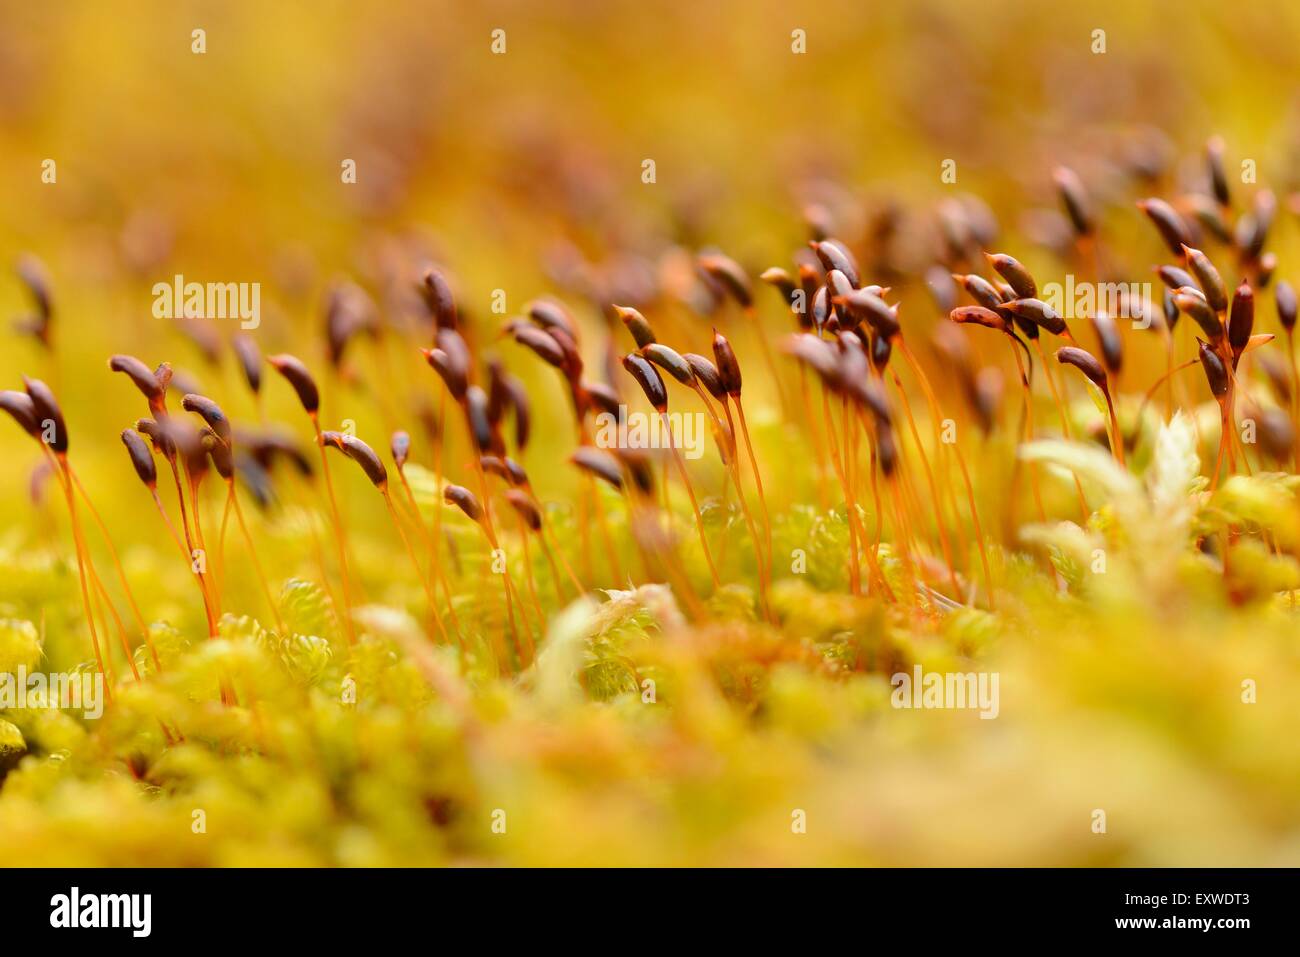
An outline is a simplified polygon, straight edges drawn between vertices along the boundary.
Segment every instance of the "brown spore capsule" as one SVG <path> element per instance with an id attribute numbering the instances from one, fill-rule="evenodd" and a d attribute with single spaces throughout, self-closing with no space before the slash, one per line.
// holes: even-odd
<path id="1" fill-rule="evenodd" d="M 444 489 L 443 496 L 444 502 L 456 506 L 473 521 L 480 522 L 483 517 L 483 510 L 476 496 L 468 489 L 460 485 L 448 484 Z"/>
<path id="2" fill-rule="evenodd" d="M 722 399 L 726 394 L 718 369 L 708 358 L 694 353 L 686 353 L 681 356 L 688 364 L 697 381 L 704 385 L 705 389 L 716 399 Z"/>
<path id="3" fill-rule="evenodd" d="M 242 334 L 238 334 L 232 338 L 232 348 L 235 353 L 246 381 L 251 391 L 256 395 L 260 393 L 263 360 L 260 350 L 251 337 Z"/>
<path id="4" fill-rule="evenodd" d="M 1067 322 L 1048 303 L 1038 299 L 1017 299 L 1003 304 L 1000 309 L 1014 318 L 1023 320 L 1054 335 L 1064 335 L 1067 330 Z"/>
<path id="5" fill-rule="evenodd" d="M 607 384 L 598 382 L 583 382 L 582 389 L 595 407 L 604 412 L 618 416 L 621 400 L 616 391 Z"/>
<path id="6" fill-rule="evenodd" d="M 689 363 L 679 354 L 669 347 L 660 343 L 654 343 L 641 349 L 641 355 L 668 373 L 681 384 L 692 387 L 694 383 L 694 373 Z"/>
<path id="7" fill-rule="evenodd" d="M 1012 287 L 1018 299 L 1036 299 L 1038 295 L 1036 282 L 1025 266 L 1012 256 L 1000 253 L 996 254 L 986 254 L 985 257 L 991 267 Z"/>
<path id="8" fill-rule="evenodd" d="M 1157 274 L 1163 283 L 1170 289 L 1175 291 L 1183 287 L 1192 287 L 1196 285 L 1195 278 L 1188 272 L 1176 266 L 1170 265 L 1161 265 L 1156 270 Z"/>
<path id="9" fill-rule="evenodd" d="M 200 433 L 199 439 L 202 448 L 208 455 L 214 467 L 220 476 L 226 480 L 233 479 L 235 470 L 233 454 L 230 445 L 222 440 L 215 432 L 208 428 L 204 428 Z"/>
<path id="10" fill-rule="evenodd" d="M 741 394 L 743 383 L 740 366 L 734 351 L 726 337 L 714 329 L 712 345 L 715 363 L 725 392 L 731 396 L 736 397 Z"/>
<path id="11" fill-rule="evenodd" d="M 1243 281 L 1236 289 L 1231 302 L 1227 335 L 1233 358 L 1234 368 L 1250 340 L 1253 330 L 1255 311 L 1255 300 L 1253 291 L 1247 282 Z"/>
<path id="12" fill-rule="evenodd" d="M 860 273 L 855 259 L 847 246 L 835 239 L 826 239 L 821 241 L 810 242 L 809 245 L 817 256 L 826 272 L 836 268 L 844 273 L 855 288 L 860 285 Z"/>
<path id="13" fill-rule="evenodd" d="M 1078 235 L 1085 236 L 1092 234 L 1094 227 L 1090 204 L 1086 190 L 1077 174 L 1070 168 L 1062 166 L 1056 168 L 1053 173 L 1053 179 L 1072 226 Z"/>
<path id="14" fill-rule="evenodd" d="M 1099 342 L 1101 358 L 1109 375 L 1116 375 L 1121 371 L 1123 362 L 1122 340 L 1114 319 L 1105 313 L 1098 313 L 1090 319 Z"/>
<path id="15" fill-rule="evenodd" d="M 151 452 L 145 442 L 135 430 L 126 429 L 121 432 L 121 439 L 128 452 L 132 465 L 141 481 L 151 489 L 156 487 L 156 466 Z"/>
<path id="16" fill-rule="evenodd" d="M 1215 200 L 1222 206 L 1230 206 L 1231 200 L 1227 178 L 1224 166 L 1224 143 L 1221 137 L 1214 136 L 1207 141 L 1205 154 L 1208 177 Z"/>
<path id="17" fill-rule="evenodd" d="M 1174 295 L 1174 300 L 1180 311 L 1191 317 L 1211 340 L 1217 342 L 1222 339 L 1224 332 L 1221 320 L 1201 294 L 1191 292 L 1189 287 L 1185 287 Z"/>
<path id="18" fill-rule="evenodd" d="M 515 341 L 532 351 L 544 361 L 557 368 L 564 369 L 566 365 L 566 357 L 565 352 L 561 345 L 550 335 L 546 331 L 534 326 L 519 324 L 512 330 Z"/>
<path id="19" fill-rule="evenodd" d="M 752 286 L 744 269 L 732 259 L 720 253 L 707 253 L 699 256 L 697 262 L 702 271 L 726 290 L 742 308 L 751 308 L 753 301 Z"/>
<path id="20" fill-rule="evenodd" d="M 1297 312 L 1297 298 L 1293 288 L 1289 282 L 1282 280 L 1277 283 L 1274 292 L 1275 305 L 1279 321 L 1285 331 L 1291 332 L 1296 324 Z"/>
<path id="21" fill-rule="evenodd" d="M 897 316 L 897 307 L 888 305 L 879 295 L 864 289 L 852 291 L 844 297 L 843 301 L 849 312 L 862 321 L 867 322 L 878 336 L 890 339 L 898 335 L 901 329 Z"/>
<path id="22" fill-rule="evenodd" d="M 551 299 L 540 298 L 531 301 L 524 306 L 525 312 L 532 320 L 545 329 L 556 328 L 563 329 L 575 342 L 578 337 L 578 331 L 577 324 L 561 304 Z"/>
<path id="23" fill-rule="evenodd" d="M 773 286 L 780 294 L 787 305 L 793 308 L 794 302 L 794 296 L 799 287 L 785 269 L 778 267 L 771 267 L 760 274 L 759 279 L 763 282 Z"/>
<path id="24" fill-rule="evenodd" d="M 204 396 L 191 393 L 183 395 L 181 406 L 185 410 L 199 415 L 220 439 L 224 443 L 229 444 L 231 437 L 231 427 L 228 419 L 216 402 Z"/>
<path id="25" fill-rule="evenodd" d="M 523 519 L 525 523 L 531 531 L 538 532 L 541 528 L 541 514 L 537 507 L 527 494 L 518 489 L 507 489 L 504 494 L 505 499 Z"/>
<path id="26" fill-rule="evenodd" d="M 2 390 L 0 394 L 0 407 L 12 417 L 22 429 L 30 435 L 39 439 L 40 427 L 36 418 L 35 406 L 30 396 L 25 393 L 12 390 Z"/>
<path id="27" fill-rule="evenodd" d="M 953 278 L 967 291 L 976 304 L 993 311 L 997 311 L 1005 300 L 994 285 L 977 274 L 953 274 Z"/>
<path id="28" fill-rule="evenodd" d="M 170 461 L 174 461 L 178 453 L 176 444 L 169 432 L 163 428 L 159 422 L 153 419 L 145 418 L 137 421 L 136 430 L 150 439 L 155 449 Z"/>
<path id="29" fill-rule="evenodd" d="M 1183 246 L 1191 243 L 1192 238 L 1187 226 L 1181 215 L 1162 199 L 1152 197 L 1138 202 L 1138 207 L 1153 224 L 1168 247 L 1174 255 L 1181 256 Z"/>
<path id="30" fill-rule="evenodd" d="M 459 323 L 455 299 L 450 287 L 442 273 L 431 268 L 425 272 L 420 287 L 421 294 L 427 308 L 434 318 L 438 329 L 457 330 Z"/>
<path id="31" fill-rule="evenodd" d="M 1227 289 L 1219 273 L 1207 256 L 1200 250 L 1184 245 L 1183 250 L 1189 266 L 1205 296 L 1207 302 L 1215 312 L 1224 312 L 1228 306 Z"/>
<path id="32" fill-rule="evenodd" d="M 467 388 L 465 395 L 465 410 L 476 449 L 479 454 L 505 452 L 499 446 L 487 414 L 488 404 L 487 395 L 481 387 L 473 385 Z"/>
<path id="33" fill-rule="evenodd" d="M 268 363 L 287 380 L 296 393 L 305 411 L 310 415 L 315 415 L 319 408 L 319 392 L 314 380 L 304 364 L 297 358 L 289 354 L 278 354 L 268 358 Z"/>
<path id="34" fill-rule="evenodd" d="M 608 453 L 590 446 L 581 446 L 571 455 L 571 462 L 583 470 L 601 479 L 616 489 L 623 488 L 623 479 L 621 469 L 616 459 Z"/>
<path id="35" fill-rule="evenodd" d="M 108 364 L 111 371 L 124 373 L 147 399 L 151 410 L 157 410 L 161 405 L 165 395 L 166 387 L 157 376 L 144 362 L 130 355 L 119 354 L 111 357 Z"/>
<path id="36" fill-rule="evenodd" d="M 638 348 L 642 348 L 657 341 L 651 326 L 642 314 L 634 308 L 614 305 L 613 308 L 621 319 L 631 335 Z"/>
<path id="37" fill-rule="evenodd" d="M 837 392 L 843 387 L 844 364 L 832 346 L 825 340 L 813 334 L 802 333 L 788 337 L 783 344 L 783 350 L 813 370 L 831 392 Z"/>
<path id="38" fill-rule="evenodd" d="M 1201 362 L 1212 393 L 1217 399 L 1226 395 L 1229 389 L 1229 374 L 1220 355 L 1207 343 L 1198 337 L 1198 356 Z"/>
<path id="39" fill-rule="evenodd" d="M 36 420 L 41 432 L 42 438 L 55 453 L 62 454 L 66 453 L 69 443 L 69 437 L 60 407 L 52 391 L 43 381 L 24 376 L 23 380 L 26 391 L 31 399 Z M 53 436 L 48 435 L 52 430 Z"/>
<path id="40" fill-rule="evenodd" d="M 1108 391 L 1108 380 L 1106 372 L 1099 361 L 1092 354 L 1081 348 L 1070 346 L 1058 348 L 1055 354 L 1058 362 L 1078 368 L 1087 378 L 1104 391 Z"/>
<path id="41" fill-rule="evenodd" d="M 506 376 L 503 380 L 504 387 L 509 396 L 514 415 L 515 437 L 515 444 L 518 451 L 522 453 L 527 448 L 531 432 L 531 405 L 525 387 L 521 381 L 512 376 Z"/>
<path id="42" fill-rule="evenodd" d="M 373 484 L 380 489 L 385 489 L 387 485 L 387 471 L 380 458 L 367 443 L 349 434 L 335 431 L 322 432 L 322 443 L 340 450 L 359 465 Z"/>
<path id="43" fill-rule="evenodd" d="M 1011 333 L 1011 328 L 1007 320 L 999 313 L 981 306 L 963 306 L 950 311 L 949 316 L 951 321 L 961 324 L 975 324 L 1006 333 Z"/>
<path id="44" fill-rule="evenodd" d="M 637 353 L 629 353 L 622 358 L 623 366 L 641 387 L 651 405 L 659 412 L 666 411 L 668 403 L 666 387 L 661 376 L 650 362 Z"/>

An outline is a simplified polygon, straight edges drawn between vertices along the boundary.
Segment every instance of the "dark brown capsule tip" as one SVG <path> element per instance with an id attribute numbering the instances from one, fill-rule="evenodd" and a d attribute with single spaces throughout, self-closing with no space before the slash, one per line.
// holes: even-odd
<path id="1" fill-rule="evenodd" d="M 1217 342 L 1223 338 L 1224 330 L 1218 315 L 1199 292 L 1190 292 L 1185 289 L 1174 295 L 1174 300 L 1180 311 L 1192 318 L 1211 340 Z"/>
<path id="2" fill-rule="evenodd" d="M 1003 304 L 1000 308 L 1005 310 L 1020 318 L 1028 321 L 1054 335 L 1061 335 L 1066 331 L 1067 325 L 1064 319 L 1047 303 L 1039 299 L 1030 298 L 1012 300 Z"/>
<path id="3" fill-rule="evenodd" d="M 1227 394 L 1229 387 L 1229 374 L 1220 356 L 1208 343 L 1198 337 L 1198 356 L 1204 369 L 1208 383 L 1213 394 L 1217 399 Z"/>
<path id="4" fill-rule="evenodd" d="M 1084 375 L 1104 392 L 1108 391 L 1108 380 L 1107 375 L 1101 364 L 1092 354 L 1081 348 L 1070 346 L 1058 348 L 1055 354 L 1059 363 L 1073 366 L 1079 369 Z"/>
<path id="5" fill-rule="evenodd" d="M 1109 375 L 1116 375 L 1122 370 L 1123 360 L 1122 340 L 1115 322 L 1108 314 L 1098 313 L 1092 317 L 1091 322 L 1096 333 L 1100 344 L 1101 358 Z"/>
<path id="6" fill-rule="evenodd" d="M 1206 151 L 1207 171 L 1215 200 L 1222 206 L 1230 206 L 1231 199 L 1224 164 L 1224 143 L 1221 137 L 1215 136 L 1207 140 Z"/>
<path id="7" fill-rule="evenodd" d="M 476 450 L 480 454 L 502 452 L 488 416 L 488 396 L 481 387 L 474 385 L 468 387 L 465 394 L 465 411 Z"/>
<path id="8" fill-rule="evenodd" d="M 24 431 L 33 436 L 39 438 L 40 428 L 36 418 L 35 407 L 31 397 L 25 393 L 12 390 L 2 390 L 0 394 L 0 407 L 12 417 Z"/>
<path id="9" fill-rule="evenodd" d="M 726 394 L 718 369 L 708 358 L 694 353 L 685 353 L 682 357 L 689 365 L 696 378 L 715 399 L 722 399 Z"/>
<path id="10" fill-rule="evenodd" d="M 190 393 L 183 396 L 181 404 L 184 410 L 198 414 L 223 442 L 229 444 L 231 436 L 231 427 L 228 419 L 218 405 L 211 399 L 201 395 Z"/>
<path id="11" fill-rule="evenodd" d="M 19 257 L 15 266 L 16 273 L 35 303 L 39 314 L 39 325 L 34 331 L 45 341 L 47 334 L 47 326 L 53 314 L 51 283 L 48 271 L 43 262 L 33 254 L 27 253 Z"/>
<path id="12" fill-rule="evenodd" d="M 576 341 L 570 333 L 561 326 L 551 326 L 544 329 L 544 334 L 552 340 L 560 348 L 563 358 L 562 370 L 572 382 L 579 381 L 583 367 L 583 362 L 580 355 Z"/>
<path id="13" fill-rule="evenodd" d="M 525 486 L 529 485 L 529 478 L 523 466 L 512 458 L 506 457 L 503 460 L 509 481 L 514 485 Z"/>
<path id="14" fill-rule="evenodd" d="M 623 485 L 622 472 L 617 460 L 608 453 L 590 446 L 580 446 L 571 457 L 571 461 L 581 469 L 601 479 L 616 489 L 621 489 Z"/>
<path id="15" fill-rule="evenodd" d="M 641 387 L 651 405 L 659 412 L 666 411 L 668 403 L 666 386 L 660 374 L 650 362 L 637 353 L 629 353 L 622 358 L 623 366 Z"/>
<path id="16" fill-rule="evenodd" d="M 621 401 L 619 395 L 614 389 L 605 383 L 595 382 L 583 382 L 582 387 L 584 393 L 599 410 L 617 417 Z"/>
<path id="17" fill-rule="evenodd" d="M 1182 255 L 1183 244 L 1190 244 L 1191 236 L 1187 226 L 1181 215 L 1164 200 L 1155 197 L 1137 202 L 1138 207 L 1151 221 L 1172 253 L 1177 256 Z"/>
<path id="18" fill-rule="evenodd" d="M 387 487 L 387 471 L 380 458 L 367 443 L 346 433 L 327 431 L 322 434 L 322 442 L 339 450 L 358 464 L 376 487 L 382 489 Z"/>
<path id="19" fill-rule="evenodd" d="M 694 387 L 694 373 L 689 363 L 673 349 L 660 343 L 653 343 L 639 350 L 643 356 L 657 366 L 667 372 L 680 383 L 689 387 Z"/>
<path id="20" fill-rule="evenodd" d="M 844 297 L 844 303 L 850 312 L 857 318 L 868 323 L 880 337 L 891 339 L 897 335 L 901 329 L 897 316 L 897 306 L 889 306 L 881 296 L 867 289 L 853 290 Z"/>
<path id="21" fill-rule="evenodd" d="M 1229 312 L 1228 339 L 1235 362 L 1241 355 L 1249 341 L 1253 332 L 1255 309 L 1254 293 L 1249 284 L 1243 280 L 1234 292 Z"/>
<path id="22" fill-rule="evenodd" d="M 151 489 L 156 487 L 156 468 L 152 453 L 142 438 L 135 430 L 126 429 L 121 432 L 121 439 L 128 452 L 132 464 L 138 476 L 145 485 Z"/>
<path id="23" fill-rule="evenodd" d="M 783 345 L 784 351 L 813 370 L 831 391 L 837 392 L 842 388 L 844 371 L 853 372 L 852 358 L 846 351 L 844 362 L 828 342 L 813 334 L 801 333 L 789 336 Z M 861 372 L 866 373 L 865 359 L 859 346 L 856 354 Z"/>
<path id="24" fill-rule="evenodd" d="M 828 239 L 808 243 L 826 271 L 837 269 L 844 273 L 854 287 L 859 286 L 861 282 L 859 270 L 855 259 L 847 247 L 836 239 Z"/>
<path id="25" fill-rule="evenodd" d="M 1183 287 L 1190 287 L 1195 285 L 1195 278 L 1184 270 L 1176 266 L 1168 265 L 1162 265 L 1157 267 L 1156 271 L 1163 283 L 1170 289 L 1175 291 Z"/>
<path id="26" fill-rule="evenodd" d="M 165 385 L 160 382 L 156 374 L 142 361 L 130 355 L 119 354 L 111 357 L 109 361 L 109 367 L 112 371 L 124 373 L 150 402 L 152 407 L 165 393 Z"/>
<path id="27" fill-rule="evenodd" d="M 743 382 L 740 365 L 733 349 L 726 337 L 714 329 L 712 345 L 715 362 L 723 388 L 727 394 L 733 397 L 741 396 Z"/>
<path id="28" fill-rule="evenodd" d="M 455 300 L 450 287 L 442 273 L 431 267 L 424 275 L 420 286 L 420 290 L 427 308 L 434 318 L 438 329 L 456 330 L 459 324 Z"/>
<path id="29" fill-rule="evenodd" d="M 890 339 L 882 335 L 877 335 L 871 339 L 871 360 L 873 365 L 878 372 L 883 372 L 892 354 L 892 343 Z"/>
<path id="30" fill-rule="evenodd" d="M 1017 298 L 1024 299 L 1037 299 L 1037 285 L 1029 271 L 1015 258 L 1006 254 L 986 254 L 985 257 L 994 270 L 1003 277 L 1016 293 Z"/>
<path id="31" fill-rule="evenodd" d="M 550 299 L 541 298 L 533 300 L 525 305 L 525 311 L 533 321 L 544 328 L 561 328 L 572 338 L 576 340 L 578 336 L 577 324 L 560 303 Z"/>
<path id="32" fill-rule="evenodd" d="M 53 393 L 43 381 L 24 376 L 23 380 L 26 391 L 31 399 L 36 421 L 42 437 L 53 451 L 59 454 L 67 453 L 69 438 L 61 410 Z"/>
<path id="33" fill-rule="evenodd" d="M 562 369 L 566 368 L 566 352 L 556 338 L 543 329 L 521 323 L 515 326 L 512 331 L 515 341 L 529 349 L 550 365 Z"/>
<path id="34" fill-rule="evenodd" d="M 315 382 L 305 365 L 292 354 L 278 354 L 268 358 L 268 363 L 287 380 L 295 391 L 305 411 L 310 415 L 315 415 L 319 408 L 319 393 Z"/>
<path id="35" fill-rule="evenodd" d="M 1182 247 L 1185 259 L 1194 275 L 1210 306 L 1217 312 L 1224 312 L 1228 306 L 1227 289 L 1219 273 L 1207 256 L 1201 251 L 1184 244 Z"/>
<path id="36" fill-rule="evenodd" d="M 521 517 L 531 531 L 538 532 L 541 528 L 541 513 L 527 494 L 518 489 L 508 489 L 504 494 L 505 499 Z"/>
<path id="37" fill-rule="evenodd" d="M 1282 280 L 1277 283 L 1274 293 L 1275 303 L 1279 321 L 1285 331 L 1291 332 L 1296 324 L 1297 312 L 1297 298 L 1293 288 L 1289 282 Z"/>
<path id="38" fill-rule="evenodd" d="M 503 387 L 508 394 L 510 403 L 514 411 L 515 437 L 515 443 L 517 450 L 521 453 L 526 450 L 529 441 L 531 429 L 531 405 L 525 388 L 522 382 L 512 376 L 505 376 L 502 381 Z"/>
<path id="39" fill-rule="evenodd" d="M 510 476 L 507 470 L 503 459 L 495 455 L 483 455 L 479 457 L 479 465 L 486 473 L 494 475 L 507 481 L 510 481 Z"/>
<path id="40" fill-rule="evenodd" d="M 263 361 L 261 351 L 251 337 L 239 333 L 232 340 L 232 348 L 238 359 L 246 381 L 250 389 L 255 395 L 260 393 Z"/>
<path id="41" fill-rule="evenodd" d="M 453 484 L 448 484 L 444 489 L 443 497 L 445 503 L 456 506 L 473 521 L 480 522 L 483 516 L 483 510 L 476 496 L 467 488 Z"/>
<path id="42" fill-rule="evenodd" d="M 1072 169 L 1063 166 L 1054 169 L 1053 178 L 1071 223 L 1076 233 L 1082 236 L 1090 234 L 1093 229 L 1093 222 L 1087 193 L 1079 177 Z"/>
<path id="43" fill-rule="evenodd" d="M 709 253 L 699 256 L 698 264 L 705 273 L 723 286 L 742 308 L 751 308 L 753 301 L 752 286 L 744 269 L 731 258 L 719 253 Z"/>
<path id="44" fill-rule="evenodd" d="M 442 348 L 436 348 L 430 349 L 422 348 L 421 351 L 429 365 L 438 373 L 454 399 L 459 402 L 463 399 L 468 385 L 467 376 L 469 370 Z"/>
<path id="45" fill-rule="evenodd" d="M 200 434 L 200 444 L 202 448 L 209 456 L 214 467 L 222 478 L 226 480 L 233 479 L 235 470 L 233 455 L 230 445 L 224 441 L 212 430 L 205 427 Z"/>

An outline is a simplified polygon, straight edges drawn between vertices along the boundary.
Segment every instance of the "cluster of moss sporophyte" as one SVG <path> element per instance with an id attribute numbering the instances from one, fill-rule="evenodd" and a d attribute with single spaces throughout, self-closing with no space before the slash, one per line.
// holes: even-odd
<path id="1" fill-rule="evenodd" d="M 898 269 L 879 230 L 836 236 L 830 223 L 853 221 L 851 198 L 807 210 L 807 243 L 760 275 L 720 251 L 666 243 L 648 253 L 644 282 L 557 269 L 554 290 L 500 321 L 469 311 L 454 270 L 403 250 L 386 260 L 392 285 L 342 280 L 327 288 L 316 335 L 264 357 L 262 330 L 193 331 L 213 361 L 205 386 L 157 349 L 99 357 L 107 368 L 72 368 L 64 351 L 80 320 L 56 305 L 78 278 L 24 257 L 17 272 L 33 308 L 19 334 L 39 344 L 41 369 L 0 395 L 12 461 L 33 461 L 29 501 L 6 503 L 0 546 L 0 674 L 82 675 L 104 689 L 101 714 L 49 693 L 36 706 L 0 695 L 0 862 L 153 865 L 1143 863 L 1294 863 L 1300 787 L 1300 651 L 1293 638 L 1300 574 L 1295 297 L 1273 248 L 1279 202 L 1266 188 L 1240 197 L 1228 188 L 1220 141 L 1202 152 L 1203 183 L 1156 199 L 1144 174 L 1097 197 L 1072 169 L 1055 171 L 1065 234 L 1018 257 L 1001 251 L 995 214 L 975 198 L 947 199 L 915 220 L 923 263 Z M 599 431 L 634 407 L 664 425 L 662 447 L 645 448 Z M 1064 269 L 1070 284 L 1120 289 L 1111 303 L 1052 303 L 1037 279 Z M 709 454 L 686 456 L 668 416 L 703 412 Z M 928 697 L 949 676 L 978 673 L 979 707 Z M 1147 297 L 1130 277 L 1151 273 L 1164 289 Z M 87 426 L 111 414 L 121 421 L 110 433 Z"/>

